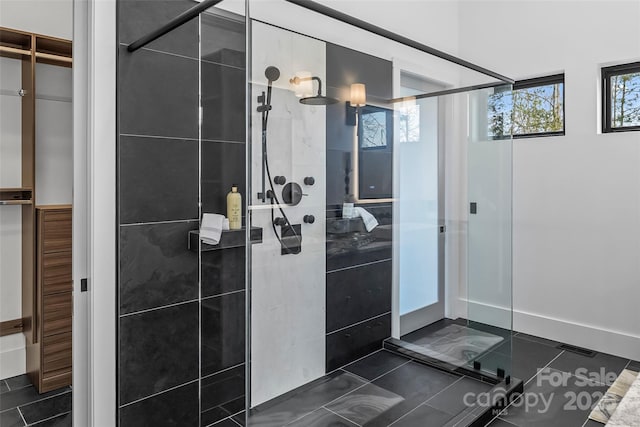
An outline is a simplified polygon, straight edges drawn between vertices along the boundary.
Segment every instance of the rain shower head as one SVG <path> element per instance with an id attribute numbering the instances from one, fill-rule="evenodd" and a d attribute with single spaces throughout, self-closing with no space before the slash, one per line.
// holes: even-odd
<path id="1" fill-rule="evenodd" d="M 312 105 L 317 106 L 334 104 L 340 102 L 337 99 L 319 95 L 310 97 L 301 98 L 299 102 L 306 105 Z"/>
<path id="2" fill-rule="evenodd" d="M 294 85 L 299 85 L 305 81 L 314 81 L 314 80 L 318 82 L 318 90 L 317 95 L 313 96 L 304 97 L 299 100 L 301 104 L 318 106 L 334 104 L 340 101 L 331 97 L 322 96 L 322 82 L 320 78 L 316 76 L 310 77 L 301 77 L 295 76 L 288 81 Z"/>

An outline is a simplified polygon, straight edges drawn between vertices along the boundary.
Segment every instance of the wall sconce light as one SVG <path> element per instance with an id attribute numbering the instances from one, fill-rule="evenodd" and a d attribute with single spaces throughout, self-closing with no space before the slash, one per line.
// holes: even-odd
<path id="1" fill-rule="evenodd" d="M 366 89 L 365 84 L 359 83 L 355 83 L 350 85 L 350 100 L 346 104 L 346 124 L 352 126 L 356 126 L 357 122 L 357 117 L 359 108 L 366 106 Z"/>
<path id="2" fill-rule="evenodd" d="M 365 84 L 359 83 L 351 84 L 350 103 L 352 107 L 362 107 L 366 105 L 366 91 Z"/>

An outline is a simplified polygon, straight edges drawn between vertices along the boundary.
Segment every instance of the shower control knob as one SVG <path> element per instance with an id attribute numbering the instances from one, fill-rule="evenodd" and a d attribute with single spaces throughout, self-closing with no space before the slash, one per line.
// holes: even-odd
<path id="1" fill-rule="evenodd" d="M 277 226 L 281 226 L 281 227 L 286 225 L 287 223 L 287 222 L 284 218 L 280 217 L 278 217 L 274 219 L 273 223 Z"/>
<path id="2" fill-rule="evenodd" d="M 303 217 L 303 221 L 308 224 L 313 224 L 315 221 L 315 217 L 312 215 L 306 215 Z"/>
<path id="3" fill-rule="evenodd" d="M 287 182 L 286 177 L 282 176 L 276 176 L 274 179 L 275 184 L 279 185 L 283 185 Z"/>
<path id="4" fill-rule="evenodd" d="M 303 182 L 304 182 L 305 185 L 310 186 L 314 185 L 315 183 L 315 179 L 312 177 L 305 177 Z"/>

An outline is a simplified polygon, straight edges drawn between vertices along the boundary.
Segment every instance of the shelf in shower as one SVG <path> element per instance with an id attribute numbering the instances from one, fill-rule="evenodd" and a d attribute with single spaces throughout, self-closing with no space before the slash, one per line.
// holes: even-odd
<path id="1" fill-rule="evenodd" d="M 222 232 L 222 236 L 218 245 L 210 245 L 202 242 L 202 251 L 213 251 L 231 248 L 244 247 L 245 243 L 246 227 L 239 230 L 225 230 Z M 189 251 L 198 252 L 200 238 L 198 230 L 189 231 L 188 245 Z M 262 243 L 262 239 L 263 229 L 259 227 L 252 227 L 250 233 L 251 244 Z"/>

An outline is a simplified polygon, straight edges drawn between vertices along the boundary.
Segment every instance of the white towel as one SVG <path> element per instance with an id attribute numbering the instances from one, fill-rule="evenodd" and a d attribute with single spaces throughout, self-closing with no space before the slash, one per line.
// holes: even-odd
<path id="1" fill-rule="evenodd" d="M 219 244 L 223 230 L 229 230 L 229 221 L 225 216 L 217 214 L 211 214 L 205 213 L 203 216 L 200 232 L 200 238 L 202 242 L 211 245 L 215 245 Z"/>
<path id="2" fill-rule="evenodd" d="M 375 227 L 379 225 L 379 224 L 375 217 L 370 213 L 361 207 L 355 207 L 354 210 L 355 217 L 361 217 L 364 223 L 367 232 L 371 232 Z"/>

